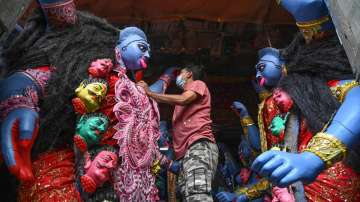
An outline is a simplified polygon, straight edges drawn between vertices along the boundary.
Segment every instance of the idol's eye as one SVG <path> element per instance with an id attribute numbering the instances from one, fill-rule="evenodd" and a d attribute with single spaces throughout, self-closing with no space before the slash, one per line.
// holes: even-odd
<path id="1" fill-rule="evenodd" d="M 97 125 L 100 125 L 104 124 L 104 121 L 100 119 L 99 118 L 96 122 Z"/>
<path id="2" fill-rule="evenodd" d="M 146 52 L 148 49 L 148 47 L 143 44 L 138 44 L 138 48 L 143 52 Z"/>
<path id="3" fill-rule="evenodd" d="M 258 67 L 256 67 L 258 71 L 262 72 L 265 68 L 265 64 L 263 63 L 261 63 L 256 66 Z"/>

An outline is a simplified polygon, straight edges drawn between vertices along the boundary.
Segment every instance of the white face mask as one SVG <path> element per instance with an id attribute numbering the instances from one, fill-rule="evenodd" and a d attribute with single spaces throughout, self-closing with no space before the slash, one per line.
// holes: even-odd
<path id="1" fill-rule="evenodd" d="M 184 80 L 181 75 L 178 75 L 176 79 L 176 84 L 179 88 L 183 89 L 186 81 L 185 82 L 185 78 Z"/>

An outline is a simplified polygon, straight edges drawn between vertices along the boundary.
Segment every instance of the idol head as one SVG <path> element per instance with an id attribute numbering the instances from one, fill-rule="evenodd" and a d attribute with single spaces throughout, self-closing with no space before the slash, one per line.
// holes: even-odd
<path id="1" fill-rule="evenodd" d="M 76 130 L 76 134 L 74 137 L 74 142 L 77 148 L 82 152 L 84 152 L 89 148 L 94 145 L 95 145 L 99 144 L 100 140 L 107 129 L 108 128 L 109 120 L 106 116 L 100 113 L 92 113 L 88 114 L 82 115 L 78 123 L 77 124 Z"/>
<path id="2" fill-rule="evenodd" d="M 110 179 L 111 172 L 117 165 L 118 158 L 116 153 L 109 151 L 104 150 L 97 154 L 97 156 L 92 160 L 90 159 L 89 154 L 86 153 L 87 157 L 85 157 L 86 161 L 84 168 L 85 168 L 86 172 L 86 174 L 80 177 L 81 184 L 85 192 L 90 193 L 91 193 L 95 192 L 97 187 L 101 187 L 104 183 Z"/>
<path id="3" fill-rule="evenodd" d="M 183 89 L 185 85 L 186 84 L 192 81 L 198 80 L 202 80 L 204 76 L 204 72 L 203 71 L 204 67 L 201 65 L 196 65 L 191 63 L 191 64 L 186 65 L 184 68 L 182 68 L 180 72 L 176 78 L 176 84 L 179 88 Z"/>
<path id="4" fill-rule="evenodd" d="M 147 40 L 145 33 L 140 29 L 136 27 L 128 27 L 120 31 L 120 35 L 115 49 L 116 59 L 121 66 L 123 64 L 129 70 L 139 70 L 147 68 L 147 63 L 150 57 L 150 46 Z"/>
<path id="5" fill-rule="evenodd" d="M 273 97 L 275 103 L 278 107 L 281 112 L 284 113 L 285 113 L 289 112 L 292 108 L 294 104 L 293 100 L 292 99 L 289 94 L 280 88 L 275 88 L 277 89 L 274 89 L 272 97 Z"/>
<path id="6" fill-rule="evenodd" d="M 326 3 L 322 0 L 278 0 L 279 4 L 285 8 L 286 10 L 292 14 L 296 21 L 296 23 L 302 33 L 304 37 L 306 42 L 309 43 L 314 40 L 321 38 L 327 33 L 325 32 L 332 32 L 336 30 L 332 22 Z"/>
<path id="7" fill-rule="evenodd" d="M 109 75 L 109 74 L 113 67 L 113 64 L 111 60 L 112 59 L 98 59 L 92 62 L 91 63 L 89 68 L 88 69 L 89 76 L 93 77 L 94 78 L 104 78 Z"/>
<path id="8" fill-rule="evenodd" d="M 269 48 L 264 48 L 259 51 L 259 60 L 257 64 L 256 65 L 256 77 L 257 81 L 261 87 L 264 87 L 271 88 L 277 85 L 283 74 L 284 75 L 285 73 L 284 62 L 281 60 L 279 50 L 274 48 L 271 48 L 267 47 Z"/>
<path id="9" fill-rule="evenodd" d="M 83 81 L 75 91 L 77 97 L 72 100 L 72 101 L 75 111 L 81 114 L 92 112 L 94 112 L 99 109 L 100 109 L 102 101 L 103 101 L 106 96 L 108 88 L 108 84 L 107 84 L 106 80 L 95 78 L 91 78 L 93 79 L 87 79 Z"/>

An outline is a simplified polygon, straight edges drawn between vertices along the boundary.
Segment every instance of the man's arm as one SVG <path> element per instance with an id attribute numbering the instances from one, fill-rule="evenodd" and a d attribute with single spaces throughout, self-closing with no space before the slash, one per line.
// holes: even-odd
<path id="1" fill-rule="evenodd" d="M 152 98 L 158 102 L 163 103 L 174 105 L 183 105 L 181 106 L 187 105 L 191 103 L 197 99 L 199 95 L 196 93 L 192 91 L 186 91 L 181 94 L 182 95 L 168 94 L 160 94 L 149 91 L 146 91 L 147 95 Z"/>
<path id="2" fill-rule="evenodd" d="M 136 84 L 139 86 L 143 88 L 148 96 L 152 98 L 158 102 L 173 105 L 180 105 L 182 106 L 187 105 L 191 103 L 197 99 L 199 95 L 195 92 L 190 90 L 184 92 L 180 95 L 161 94 L 153 92 L 149 89 L 149 87 L 147 83 L 143 81 L 140 81 Z"/>

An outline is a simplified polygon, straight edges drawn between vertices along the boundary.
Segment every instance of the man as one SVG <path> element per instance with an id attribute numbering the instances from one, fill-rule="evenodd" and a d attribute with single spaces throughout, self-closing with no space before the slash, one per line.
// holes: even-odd
<path id="1" fill-rule="evenodd" d="M 211 98 L 210 93 L 205 83 L 200 80 L 202 77 L 202 67 L 192 64 L 182 69 L 175 82 L 179 88 L 183 89 L 183 93 L 179 95 L 159 94 L 150 91 L 147 84 L 142 81 L 137 84 L 143 87 L 148 96 L 152 98 L 158 102 L 170 104 L 175 106 L 172 123 L 173 125 L 173 144 L 176 158 L 180 163 L 181 168 L 178 181 L 183 197 L 184 201 L 213 201 L 211 194 L 211 182 L 215 174 L 218 161 L 218 150 L 211 128 L 212 121 L 210 117 L 211 105 Z"/>

